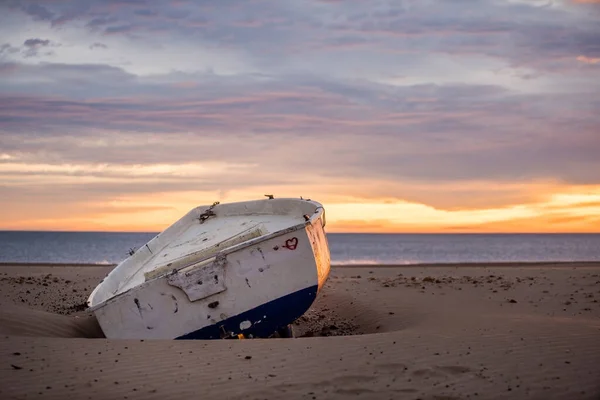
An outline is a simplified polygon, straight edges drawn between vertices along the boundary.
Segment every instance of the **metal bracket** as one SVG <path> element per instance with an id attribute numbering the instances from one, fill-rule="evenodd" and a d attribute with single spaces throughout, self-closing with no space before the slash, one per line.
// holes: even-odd
<path id="1" fill-rule="evenodd" d="M 207 208 L 204 212 L 200 214 L 198 218 L 200 222 L 200 224 L 204 223 L 206 220 L 212 216 L 216 216 L 216 214 L 212 211 L 215 206 L 221 203 L 219 202 L 214 202 L 211 206 Z"/>

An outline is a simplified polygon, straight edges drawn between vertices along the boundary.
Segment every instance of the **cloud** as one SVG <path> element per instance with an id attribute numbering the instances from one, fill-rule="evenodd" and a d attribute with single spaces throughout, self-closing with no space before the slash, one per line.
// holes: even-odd
<path id="1" fill-rule="evenodd" d="M 127 33 L 132 31 L 134 26 L 130 25 L 120 25 L 118 26 L 110 26 L 105 28 L 104 31 L 105 34 L 114 34 Z"/>
<path id="2" fill-rule="evenodd" d="M 24 12 L 25 12 L 36 20 L 45 21 L 49 21 L 54 17 L 54 13 L 50 12 L 48 9 L 41 5 L 34 3 L 30 3 L 32 4 L 23 5 L 22 8 Z"/>
<path id="3" fill-rule="evenodd" d="M 24 45 L 25 46 L 29 48 L 36 48 L 48 46 L 50 45 L 50 40 L 45 40 L 39 39 L 35 38 L 37 39 L 29 39 L 25 40 Z"/>
<path id="4" fill-rule="evenodd" d="M 142 79 L 117 68 L 98 65 L 70 65 L 43 64 L 35 66 L 21 66 L 10 75 L 22 82 L 32 79 L 36 83 L 3 96 L 0 108 L 0 120 L 7 133 L 20 133 L 17 140 L 6 134 L 0 141 L 3 147 L 32 152 L 54 152 L 63 162 L 89 160 L 100 162 L 122 163 L 131 158 L 130 147 L 111 140 L 113 133 L 134 138 L 168 133 L 170 139 L 135 150 L 139 162 L 183 162 L 197 159 L 195 147 L 203 147 L 205 160 L 234 159 L 275 168 L 282 162 L 292 168 L 305 168 L 306 158 L 294 150 L 302 146 L 313 149 L 312 156 L 317 158 L 313 168 L 337 177 L 349 174 L 375 179 L 458 180 L 531 180 L 552 178 L 574 183 L 596 183 L 598 179 L 600 143 L 597 133 L 600 122 L 596 114 L 600 101 L 595 91 L 570 94 L 522 94 L 492 85 L 424 85 L 396 86 L 295 75 L 278 77 L 248 76 L 222 77 L 209 74 L 174 74 Z M 112 143 L 112 152 L 98 152 L 97 146 L 62 141 L 65 133 L 85 138 L 100 134 Z M 239 148 L 239 142 L 252 141 L 252 152 Z M 56 137 L 54 142 L 36 141 L 36 137 Z M 22 139 L 25 132 L 36 132 L 31 141 Z M 191 80 L 195 85 L 174 85 Z M 40 83 L 36 80 L 41 74 L 47 82 Z M 192 148 L 180 144 L 195 144 Z"/>
<path id="5" fill-rule="evenodd" d="M 572 3 L 540 7 L 537 3 L 484 1 L 450 3 L 438 0 L 427 3 L 395 2 L 379 1 L 375 3 L 307 1 L 300 8 L 295 2 L 277 2 L 259 10 L 253 2 L 229 1 L 215 5 L 203 1 L 183 2 L 177 4 L 140 1 L 89 1 L 72 3 L 54 2 L 44 6 L 26 1 L 19 9 L 42 21 L 57 21 L 62 18 L 61 26 L 78 24 L 87 27 L 92 34 L 101 32 L 113 36 L 137 34 L 140 41 L 146 41 L 149 35 L 160 31 L 165 42 L 174 42 L 192 52 L 199 44 L 211 48 L 228 49 L 246 53 L 249 62 L 261 68 L 268 66 L 290 69 L 302 59 L 314 67 L 333 71 L 331 52 L 345 52 L 348 59 L 348 49 L 362 49 L 370 59 L 367 64 L 364 55 L 351 58 L 345 69 L 361 60 L 367 68 L 385 70 L 381 64 L 396 65 L 404 63 L 409 55 L 422 57 L 467 56 L 499 60 L 512 66 L 550 72 L 577 69 L 579 63 L 573 62 L 579 56 L 594 58 L 600 57 L 600 29 L 592 14 L 582 12 Z"/>
<path id="6" fill-rule="evenodd" d="M 97 17 L 90 20 L 86 23 L 86 26 L 91 29 L 95 29 L 103 27 L 107 25 L 118 21 L 118 19 L 114 17 Z"/>
<path id="7" fill-rule="evenodd" d="M 578 56 L 576 60 L 586 64 L 596 64 L 600 63 L 600 57 L 594 58 L 592 58 L 584 56 Z"/>
<path id="8" fill-rule="evenodd" d="M 0 164 L 2 195 L 15 190 L 22 200 L 33 193 L 58 198 L 56 187 L 89 201 L 91 192 L 106 201 L 125 192 L 143 199 L 160 188 L 170 193 L 184 192 L 195 185 L 220 194 L 243 189 L 248 193 L 270 188 L 294 192 L 307 187 L 330 199 L 408 202 L 456 211 L 506 207 L 531 202 L 561 186 L 598 184 L 600 165 L 599 73 L 600 31 L 593 6 L 564 1 L 551 3 L 483 1 L 375 2 L 347 1 L 262 2 L 237 0 L 164 2 L 128 0 L 37 3 L 25 0 L 0 4 L 0 34 L 6 43 L 0 46 Z M 183 178 L 177 174 L 200 160 L 204 163 L 243 164 L 246 169 L 204 175 L 196 172 Z M 159 166 L 171 165 L 175 172 L 131 175 L 132 164 L 150 172 Z M 341 219 L 349 226 L 356 222 L 347 216 Z"/>
<path id="9" fill-rule="evenodd" d="M 5 59 L 9 60 L 14 58 L 15 55 L 19 54 L 26 58 L 35 57 L 41 54 L 41 52 L 45 50 L 43 54 L 48 55 L 54 54 L 51 50 L 46 49 L 50 47 L 57 47 L 61 46 L 47 39 L 31 38 L 30 39 L 26 39 L 21 47 L 14 47 L 8 43 L 6 43 L 0 46 L 0 59 Z M 10 65 L 15 63 L 9 61 Z"/>
<path id="10" fill-rule="evenodd" d="M 150 9 L 139 9 L 134 11 L 134 14 L 139 16 L 148 17 L 153 17 L 158 15 L 157 12 Z"/>
<path id="11" fill-rule="evenodd" d="M 592 56 L 599 54 L 600 29 L 593 18 L 576 13 L 568 13 L 566 9 L 543 7 L 522 3 L 502 4 L 482 1 L 475 3 L 469 2 L 469 13 L 456 13 L 464 5 L 439 1 L 434 8 L 426 4 L 405 6 L 373 12 L 357 9 L 355 14 L 329 23 L 328 28 L 343 35 L 359 35 L 370 40 L 372 44 L 383 51 L 434 52 L 444 52 L 452 54 L 477 54 L 506 59 L 515 65 L 526 65 L 541 69 L 566 68 L 563 59 L 581 54 Z M 485 17 L 491 12 L 495 13 L 492 18 Z"/>
<path id="12" fill-rule="evenodd" d="M 20 49 L 16 47 L 11 46 L 8 42 L 4 44 L 0 45 L 0 59 L 3 59 L 12 54 L 17 53 L 21 50 Z"/>
<path id="13" fill-rule="evenodd" d="M 135 76 L 124 71 L 120 68 L 97 64 L 76 65 L 41 62 L 36 64 L 10 63 L 18 85 L 0 81 L 0 91 L 13 93 L 32 94 L 40 95 L 53 93 L 59 95 L 77 98 L 81 96 L 88 96 L 93 92 L 101 97 L 105 92 L 118 96 L 128 96 L 128 90 L 123 86 L 118 87 L 125 81 L 131 81 L 130 89 L 136 90 Z M 103 92 L 102 87 L 108 89 Z M 143 94 L 143 90 L 136 92 Z M 111 93 L 110 88 L 115 89 Z"/>
<path id="14" fill-rule="evenodd" d="M 107 49 L 108 47 L 108 46 L 104 44 L 99 42 L 96 42 L 89 46 L 90 49 Z"/>

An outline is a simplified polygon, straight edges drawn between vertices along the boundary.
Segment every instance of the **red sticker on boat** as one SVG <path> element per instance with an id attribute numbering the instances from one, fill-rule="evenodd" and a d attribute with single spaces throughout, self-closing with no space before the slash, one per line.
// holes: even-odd
<path id="1" fill-rule="evenodd" d="M 288 248 L 290 250 L 295 250 L 297 246 L 298 242 L 298 239 L 296 237 L 286 240 L 285 245 L 284 247 Z"/>

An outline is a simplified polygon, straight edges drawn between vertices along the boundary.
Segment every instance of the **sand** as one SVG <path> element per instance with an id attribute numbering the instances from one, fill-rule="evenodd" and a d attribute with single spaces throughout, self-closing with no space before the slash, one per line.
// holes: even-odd
<path id="1" fill-rule="evenodd" d="M 94 318 L 86 313 L 83 304 L 93 288 L 112 266 L 0 266 L 0 399 L 54 398 L 59 399 L 177 399 L 190 398 L 257 399 L 287 398 L 312 399 L 360 398 L 380 399 L 600 399 L 600 263 L 551 264 L 376 266 L 335 267 L 315 305 L 295 324 L 296 339 L 173 341 L 105 340 Z"/>

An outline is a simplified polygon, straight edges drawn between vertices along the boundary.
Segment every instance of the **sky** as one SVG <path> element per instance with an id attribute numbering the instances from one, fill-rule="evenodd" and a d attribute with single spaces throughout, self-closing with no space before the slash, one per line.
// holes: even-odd
<path id="1" fill-rule="evenodd" d="M 82 0 L 0 1 L 0 230 L 37 230 L 161 231 L 197 205 L 258 199 L 264 196 L 313 198 L 326 206 L 328 232 L 600 232 L 600 0 L 276 0 Z"/>

